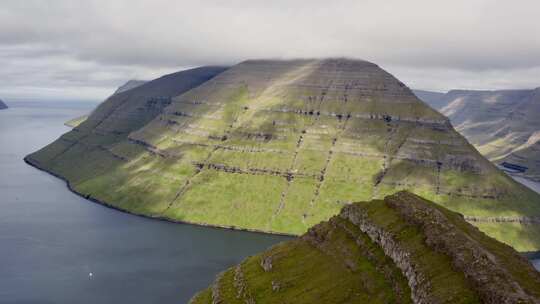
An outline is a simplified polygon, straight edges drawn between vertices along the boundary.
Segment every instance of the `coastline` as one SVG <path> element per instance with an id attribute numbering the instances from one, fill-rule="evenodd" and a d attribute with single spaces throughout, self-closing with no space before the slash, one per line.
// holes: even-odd
<path id="1" fill-rule="evenodd" d="M 118 207 L 106 202 L 90 196 L 78 192 L 73 188 L 68 180 L 62 176 L 44 168 L 27 156 L 26 155 L 23 159 L 25 163 L 39 170 L 47 173 L 65 182 L 68 190 L 76 195 L 89 201 L 114 210 L 133 215 L 149 219 L 158 220 L 177 224 L 181 224 L 205 227 L 215 229 L 240 231 L 253 233 L 292 237 L 298 237 L 299 235 L 277 232 L 258 230 L 257 229 L 241 228 L 234 226 L 230 226 L 210 224 L 177 220 L 161 216 L 155 216 L 137 213 Z"/>
<path id="2" fill-rule="evenodd" d="M 298 235 L 252 229 L 240 228 L 233 226 L 216 225 L 176 220 L 161 216 L 154 216 L 137 213 L 118 207 L 90 196 L 86 196 L 73 189 L 69 181 L 62 176 L 44 168 L 39 166 L 40 165 L 26 156 L 24 158 L 24 162 L 33 167 L 39 170 L 47 173 L 65 182 L 68 189 L 73 193 L 89 201 L 111 209 L 137 216 L 149 219 L 158 220 L 173 223 L 206 227 L 215 229 L 232 230 L 262 234 L 266 234 L 291 237 L 298 237 Z M 528 251 L 526 252 L 518 252 L 523 256 L 530 260 L 535 259 L 540 259 L 540 251 Z"/>

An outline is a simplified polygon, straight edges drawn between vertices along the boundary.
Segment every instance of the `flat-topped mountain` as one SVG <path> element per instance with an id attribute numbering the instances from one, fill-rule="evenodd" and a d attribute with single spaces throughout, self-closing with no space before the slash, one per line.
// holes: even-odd
<path id="1" fill-rule="evenodd" d="M 329 220 L 310 228 L 308 232 L 297 239 L 278 244 L 265 252 L 248 258 L 238 265 L 222 272 L 211 286 L 197 294 L 190 304 L 277 303 L 458 303 L 540 303 L 540 274 L 522 257 L 510 247 L 487 236 L 463 220 L 462 216 L 407 192 L 400 192 L 381 200 L 357 203 L 344 207 L 340 213 Z"/>
<path id="2" fill-rule="evenodd" d="M 0 110 L 5 109 L 9 108 L 8 107 L 0 98 Z"/>
<path id="3" fill-rule="evenodd" d="M 463 135 L 487 158 L 514 173 L 540 182 L 540 118 L 540 88 L 532 90 L 471 91 L 465 90 L 452 90 L 445 94 L 421 91 L 414 91 L 418 96 L 433 107 L 450 118 L 456 129 Z"/>
<path id="4" fill-rule="evenodd" d="M 87 197 L 133 213 L 185 222 L 279 233 L 302 234 L 310 227 L 337 214 L 342 207 L 350 202 L 380 198 L 405 188 L 463 214 L 488 233 L 524 251 L 540 249 L 540 229 L 535 225 L 524 225 L 523 221 L 534 222 L 540 215 L 540 197 L 500 172 L 453 129 L 448 119 L 419 100 L 404 84 L 376 65 L 365 61 L 344 59 L 280 60 L 249 60 L 232 67 L 205 82 L 190 82 L 191 89 L 180 79 L 161 78 L 109 98 L 85 122 L 50 145 L 27 157 L 27 162 L 66 178 L 73 190 Z M 160 86 L 165 87 L 177 90 L 164 91 Z"/>

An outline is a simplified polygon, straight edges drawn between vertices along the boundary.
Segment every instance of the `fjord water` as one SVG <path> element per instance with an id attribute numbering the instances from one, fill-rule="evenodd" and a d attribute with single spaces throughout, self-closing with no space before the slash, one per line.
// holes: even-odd
<path id="1" fill-rule="evenodd" d="M 23 156 L 46 145 L 68 130 L 63 124 L 67 120 L 87 113 L 96 105 L 92 103 L 35 102 L 31 103 L 10 103 L 10 109 L 0 111 L 0 303 L 186 303 L 193 294 L 209 285 L 217 273 L 239 262 L 247 256 L 264 250 L 274 244 L 288 238 L 283 237 L 170 223 L 130 215 L 92 203 L 68 191 L 64 182 L 23 162 Z"/>

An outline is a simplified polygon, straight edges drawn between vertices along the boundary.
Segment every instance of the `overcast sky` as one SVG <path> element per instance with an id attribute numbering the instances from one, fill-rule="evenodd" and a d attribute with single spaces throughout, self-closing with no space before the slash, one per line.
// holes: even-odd
<path id="1" fill-rule="evenodd" d="M 454 88 L 487 89 L 531 88 L 540 86 L 540 0 L 458 0 L 448 1 L 426 0 L 353 0 L 349 1 L 289 0 L 195 0 L 191 1 L 143 0 L 42 0 L 0 0 L 0 99 L 102 99 L 111 93 L 115 87 L 132 78 L 150 79 L 165 73 L 200 65 L 217 64 L 230 65 L 249 58 L 350 57 L 364 59 L 377 63 L 411 87 L 442 91 Z"/>

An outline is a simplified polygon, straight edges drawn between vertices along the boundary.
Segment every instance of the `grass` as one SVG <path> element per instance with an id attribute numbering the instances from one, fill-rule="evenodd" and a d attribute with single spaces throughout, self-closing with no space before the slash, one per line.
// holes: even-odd
<path id="1" fill-rule="evenodd" d="M 257 303 L 341 303 L 348 302 L 391 303 L 396 301 L 396 296 L 392 291 L 391 283 L 382 274 L 377 271 L 376 264 L 368 259 L 356 245 L 355 241 L 340 229 L 333 229 L 328 224 L 321 226 L 321 233 L 327 233 L 327 247 L 335 246 L 342 249 L 341 254 L 347 254 L 354 262 L 356 268 L 352 269 L 338 261 L 339 255 L 335 256 L 331 253 L 315 249 L 309 242 L 299 239 L 275 246 L 267 252 L 248 258 L 241 265 L 249 292 Z M 224 275 L 219 285 L 224 294 L 230 294 L 231 276 Z M 405 278 L 396 270 L 397 277 L 400 285 L 405 291 L 404 302 L 409 302 Z M 272 257 L 272 270 L 264 271 L 260 264 L 261 258 Z M 378 258 L 384 259 L 384 255 L 381 250 L 374 246 L 369 249 L 374 251 Z M 225 303 L 236 303 L 237 298 Z"/>
<path id="2" fill-rule="evenodd" d="M 423 233 L 416 227 L 408 223 L 394 210 L 388 207 L 381 201 L 373 201 L 359 204 L 360 210 L 367 215 L 374 225 L 390 233 L 397 242 L 399 247 L 410 253 L 410 258 L 421 277 L 429 287 L 429 289 L 435 299 L 445 299 L 447 303 L 481 303 L 467 281 L 463 274 L 453 270 L 452 263 L 449 257 L 441 253 L 435 252 L 425 244 Z"/>
<path id="3" fill-rule="evenodd" d="M 74 128 L 78 126 L 88 118 L 88 115 L 84 115 L 72 119 L 64 123 L 65 125 L 69 127 Z"/>

